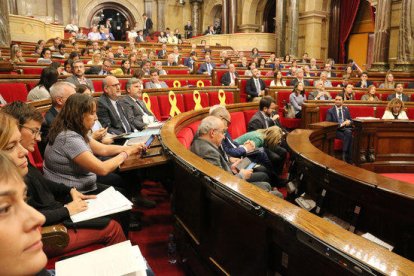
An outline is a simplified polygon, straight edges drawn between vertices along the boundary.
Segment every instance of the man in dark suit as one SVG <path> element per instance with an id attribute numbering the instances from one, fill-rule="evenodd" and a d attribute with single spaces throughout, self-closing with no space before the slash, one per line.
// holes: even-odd
<path id="1" fill-rule="evenodd" d="M 186 39 L 192 38 L 193 32 L 193 28 L 191 24 L 191 21 L 187 21 L 187 24 L 184 26 L 185 36 Z"/>
<path id="2" fill-rule="evenodd" d="M 76 93 L 74 84 L 66 81 L 61 82 L 57 82 L 50 87 L 50 92 L 52 105 L 50 108 L 46 113 L 44 117 L 44 121 L 42 122 L 41 131 L 41 142 L 39 142 L 39 149 L 42 155 L 43 155 L 45 149 L 48 142 L 48 133 L 51 125 L 58 114 L 63 107 L 68 97 Z"/>
<path id="3" fill-rule="evenodd" d="M 124 133 L 132 132 L 136 128 L 132 127 L 126 118 L 126 115 L 121 105 L 118 100 L 121 94 L 120 84 L 117 78 L 113 76 L 107 76 L 103 81 L 103 87 L 104 93 L 99 97 L 97 107 L 97 115 L 100 122 L 104 128 L 108 128 L 108 133 L 114 134 L 118 135 Z"/>
<path id="4" fill-rule="evenodd" d="M 270 96 L 266 96 L 261 99 L 259 103 L 259 109 L 250 120 L 248 124 L 248 131 L 254 131 L 260 129 L 266 129 L 273 126 L 277 126 L 281 128 L 285 134 L 288 131 L 281 125 L 279 120 L 279 116 L 276 112 L 277 105 L 274 99 Z M 267 149 L 265 151 L 268 157 L 271 161 L 274 167 L 277 174 L 281 175 L 287 154 L 286 145 L 283 144 L 271 150 Z"/>
<path id="5" fill-rule="evenodd" d="M 167 46 L 164 42 L 162 45 L 162 49 L 159 51 L 158 52 L 157 57 L 158 55 L 158 59 L 166 59 L 167 57 Z"/>
<path id="6" fill-rule="evenodd" d="M 387 101 L 389 101 L 395 98 L 398 98 L 404 102 L 408 102 L 410 99 L 408 98 L 410 97 L 405 94 L 403 94 L 403 92 L 404 88 L 402 83 L 396 83 L 395 86 L 395 94 L 391 94 L 389 96 L 388 94 Z"/>
<path id="7" fill-rule="evenodd" d="M 66 81 L 75 85 L 76 86 L 80 84 L 83 84 L 88 86 L 91 91 L 91 92 L 95 92 L 93 84 L 91 80 L 86 78 L 85 75 L 85 68 L 84 64 L 81 60 L 77 60 L 73 62 L 71 66 L 72 72 L 73 75 L 67 78 L 66 77 Z"/>
<path id="8" fill-rule="evenodd" d="M 347 107 L 343 106 L 343 99 L 341 95 L 337 95 L 335 98 L 335 106 L 331 108 L 327 111 L 326 117 L 326 121 L 334 122 L 338 123 L 338 128 L 336 132 L 336 138 L 343 140 L 343 146 L 342 159 L 348 163 L 352 163 L 352 119 L 349 111 Z"/>
<path id="9" fill-rule="evenodd" d="M 162 64 L 164 66 L 177 66 L 177 63 L 175 61 L 175 57 L 172 53 L 167 56 L 167 61 Z"/>
<path id="10" fill-rule="evenodd" d="M 255 100 L 255 98 L 260 98 L 264 96 L 265 94 L 265 89 L 266 87 L 264 82 L 260 77 L 260 72 L 257 68 L 253 68 L 255 69 L 252 69 L 252 77 L 248 80 L 247 81 L 246 85 L 245 90 L 248 95 L 248 100 L 251 101 Z"/>
<path id="11" fill-rule="evenodd" d="M 136 40 L 137 43 L 141 43 L 145 42 L 145 38 L 142 30 L 139 30 L 137 35 Z"/>
<path id="12" fill-rule="evenodd" d="M 236 71 L 235 65 L 234 64 L 230 64 L 229 67 L 229 71 L 224 74 L 223 75 L 220 82 L 224 86 L 234 86 L 235 84 L 236 79 L 239 78 L 239 74 Z"/>
<path id="13" fill-rule="evenodd" d="M 276 195 L 277 193 L 271 191 L 271 187 L 268 182 L 269 180 L 268 176 L 262 172 L 255 172 L 251 169 L 242 169 L 238 170 L 236 166 L 240 161 L 231 164 L 226 155 L 220 148 L 221 143 L 225 136 L 226 128 L 223 122 L 218 118 L 213 116 L 209 116 L 203 119 L 197 131 L 198 135 L 193 139 L 191 147 L 191 151 L 210 163 L 221 168 L 226 171 L 259 187 Z"/>
<path id="14" fill-rule="evenodd" d="M 302 82 L 305 86 L 310 86 L 310 82 L 308 80 L 304 79 L 304 73 L 302 68 L 298 68 L 300 69 L 297 69 L 295 75 L 296 73 L 296 78 L 291 81 L 290 86 L 295 86 L 298 82 Z"/>
<path id="15" fill-rule="evenodd" d="M 153 26 L 153 22 L 152 22 L 151 18 L 148 18 L 146 13 L 145 13 L 141 16 L 143 16 L 143 22 L 144 22 L 143 26 L 143 30 L 144 36 L 148 36 L 150 33 Z"/>
<path id="16" fill-rule="evenodd" d="M 119 100 L 125 114 L 127 120 L 135 129 L 142 130 L 147 127 L 148 124 L 152 122 L 157 121 L 154 116 L 147 108 L 145 104 L 142 99 L 142 93 L 141 86 L 142 84 L 140 80 L 136 78 L 132 78 L 127 81 L 126 87 L 127 95 Z"/>
<path id="17" fill-rule="evenodd" d="M 368 73 L 366 72 L 362 72 L 361 77 L 361 81 L 354 85 L 356 86 L 353 87 L 365 88 L 370 87 L 368 86 L 373 85 L 373 82 L 368 80 Z"/>
<path id="18" fill-rule="evenodd" d="M 210 55 L 205 55 L 205 63 L 202 63 L 199 68 L 197 72 L 198 74 L 202 74 L 211 75 L 212 71 L 216 66 L 216 64 L 212 62 L 211 63 L 211 59 Z"/>
<path id="19" fill-rule="evenodd" d="M 190 54 L 189 58 L 187 58 L 184 60 L 184 64 L 183 65 L 188 67 L 190 70 L 190 72 L 193 72 L 194 70 L 194 64 L 196 60 L 197 62 L 197 55 L 195 51 L 192 51 Z"/>
<path id="20" fill-rule="evenodd" d="M 328 72 L 327 73 L 327 77 L 329 78 L 334 77 L 336 77 L 336 73 L 332 72 L 332 65 L 328 63 L 326 64 L 325 65 L 324 71 Z"/>

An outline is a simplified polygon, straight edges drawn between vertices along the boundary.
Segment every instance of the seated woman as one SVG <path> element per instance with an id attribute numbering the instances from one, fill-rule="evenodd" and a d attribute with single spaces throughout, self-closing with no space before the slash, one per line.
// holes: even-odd
<path id="1" fill-rule="evenodd" d="M 26 157 L 28 151 L 34 152 L 36 143 L 40 141 L 40 129 L 43 119 L 41 114 L 34 108 L 22 102 L 15 102 L 4 107 L 4 113 L 0 113 L 0 150 L 5 150 L 12 159 L 18 168 L 21 176 L 25 177 L 27 188 L 28 203 L 42 213 L 46 218 L 46 226 L 70 221 L 70 216 L 88 209 L 86 200 L 96 196 L 84 195 L 73 188 L 45 179 L 39 170 L 27 162 Z M 103 222 L 102 229 L 82 229 L 82 227 L 77 227 L 77 229 L 66 229 L 69 236 L 69 244 L 64 248 L 58 249 L 46 248 L 44 249 L 49 257 L 64 254 L 68 252 L 94 244 L 100 244 L 106 246 L 118 243 L 126 240 L 125 236 L 119 224 L 113 220 Z M 13 144 L 13 148 L 9 147 Z"/>
<path id="2" fill-rule="evenodd" d="M 252 76 L 253 74 L 252 75 L 252 70 L 256 68 L 256 63 L 254 62 L 250 62 L 248 66 L 248 70 L 245 70 L 245 71 L 244 75 L 247 76 Z"/>
<path id="3" fill-rule="evenodd" d="M 261 69 L 266 69 L 266 60 L 263 58 L 259 58 L 258 63 L 258 68 Z"/>
<path id="4" fill-rule="evenodd" d="M 161 31 L 158 37 L 158 42 L 161 43 L 167 43 L 168 41 L 168 37 L 166 35 L 164 31 Z"/>
<path id="5" fill-rule="evenodd" d="M 15 147 L 19 148 L 18 141 L 13 144 L 8 143 L 5 151 L 0 150 L 0 207 L 0 275 L 50 275 L 47 271 L 43 270 L 47 262 L 47 258 L 42 249 L 41 234 L 41 227 L 45 221 L 45 217 L 26 203 L 26 186 L 14 163 L 10 159 L 12 158 L 20 162 L 19 166 L 28 161 L 23 158 L 17 157 Z M 5 147 L 2 140 L 2 148 L 6 148 Z M 10 158 L 7 156 L 13 154 Z"/>
<path id="6" fill-rule="evenodd" d="M 248 141 L 253 141 L 256 147 L 256 148 L 263 147 L 273 150 L 278 146 L 279 146 L 282 140 L 284 134 L 281 128 L 277 126 L 272 126 L 266 129 L 261 129 L 245 133 L 245 134 L 234 140 L 239 144 L 243 144 Z"/>
<path id="7" fill-rule="evenodd" d="M 10 59 L 12 63 L 26 62 L 25 61 L 25 59 L 23 57 L 23 52 L 19 45 L 13 45 L 11 49 L 11 57 Z"/>
<path id="8" fill-rule="evenodd" d="M 252 58 L 261 57 L 261 56 L 259 52 L 258 48 L 254 47 L 255 48 L 252 48 L 250 56 Z"/>
<path id="9" fill-rule="evenodd" d="M 342 93 L 341 95 L 344 101 L 347 100 L 356 100 L 355 93 L 353 90 L 353 85 L 348 83 L 343 89 Z"/>
<path id="10" fill-rule="evenodd" d="M 52 62 L 51 58 L 52 56 L 51 50 L 48 48 L 44 48 L 41 53 L 40 56 L 41 57 L 37 59 L 37 63 L 44 64 L 51 64 Z"/>
<path id="11" fill-rule="evenodd" d="M 356 72 L 354 72 L 354 69 L 353 71 L 352 66 L 347 66 L 344 75 L 343 73 L 343 77 L 345 77 L 349 79 L 352 78 L 357 78 L 358 76 Z"/>
<path id="12" fill-rule="evenodd" d="M 32 101 L 46 99 L 50 98 L 50 92 L 49 90 L 52 85 L 57 82 L 58 78 L 58 74 L 57 70 L 51 67 L 47 67 L 42 70 L 42 71 L 39 82 L 38 83 L 29 93 L 27 97 L 27 101 Z"/>
<path id="13" fill-rule="evenodd" d="M 92 56 L 92 59 L 86 63 L 89 65 L 102 65 L 103 62 L 101 58 L 101 54 L 100 51 L 95 51 Z"/>
<path id="14" fill-rule="evenodd" d="M 274 80 L 271 81 L 270 86 L 286 86 L 286 82 L 285 82 L 281 71 L 277 70 L 274 73 Z"/>
<path id="15" fill-rule="evenodd" d="M 385 111 L 383 117 L 382 115 L 382 119 L 409 119 L 405 111 L 404 110 L 404 102 L 397 98 L 393 98 L 388 104 Z"/>
<path id="16" fill-rule="evenodd" d="M 393 74 L 391 72 L 387 72 L 384 83 L 380 84 L 379 88 L 392 89 L 394 89 L 396 84 L 394 80 Z"/>
<path id="17" fill-rule="evenodd" d="M 302 114 L 301 112 L 302 110 L 302 105 L 303 103 L 306 99 L 304 84 L 302 82 L 298 82 L 295 86 L 292 92 L 289 97 L 289 100 L 295 111 L 295 118 L 301 118 Z"/>
<path id="18" fill-rule="evenodd" d="M 361 99 L 363 101 L 380 101 L 380 100 L 376 94 L 376 87 L 374 85 L 370 85 L 367 89 L 367 93 L 362 96 Z"/>
<path id="19" fill-rule="evenodd" d="M 144 144 L 138 144 L 131 146 L 105 145 L 89 137 L 88 134 L 94 125 L 97 119 L 96 110 L 96 103 L 94 99 L 87 95 L 78 93 L 69 97 L 53 123 L 49 132 L 49 142 L 45 150 L 44 171 L 44 175 L 49 180 L 62 183 L 70 187 L 75 187 L 80 191 L 86 193 L 100 193 L 102 190 L 96 182 L 97 175 L 102 176 L 108 175 L 114 171 L 132 154 L 139 154 L 144 148 Z M 111 157 L 104 161 L 99 160 L 95 155 L 103 157 Z"/>

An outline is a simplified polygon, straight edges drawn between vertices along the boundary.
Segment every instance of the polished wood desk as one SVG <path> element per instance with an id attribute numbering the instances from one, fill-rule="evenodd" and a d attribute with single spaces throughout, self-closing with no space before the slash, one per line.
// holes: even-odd
<path id="1" fill-rule="evenodd" d="M 129 157 L 120 167 L 120 171 L 125 171 L 144 168 L 157 166 L 165 164 L 169 162 L 169 158 L 163 150 L 160 142 L 158 136 L 153 142 L 150 148 L 146 151 L 150 154 L 157 151 L 161 150 L 163 154 L 150 157 L 142 157 L 139 155 L 134 155 Z"/>
<path id="2" fill-rule="evenodd" d="M 173 202 L 176 220 L 175 229 L 179 252 L 196 275 L 273 275 L 277 273 L 284 275 L 330 275 L 365 274 L 369 271 L 373 274 L 396 274 L 407 275 L 414 274 L 414 263 L 377 245 L 284 200 L 278 198 L 218 168 L 189 151 L 175 138 L 178 132 L 190 124 L 203 118 L 208 115 L 208 108 L 197 111 L 182 113 L 166 123 L 161 132 L 162 142 L 174 161 L 175 174 L 179 180 L 175 182 Z M 294 153 L 304 157 L 308 163 L 300 162 L 299 166 L 307 179 L 312 179 L 322 184 L 348 188 L 358 187 L 359 183 L 349 185 L 337 182 L 333 173 L 325 183 L 325 175 L 328 165 L 333 165 L 339 169 L 343 167 L 342 173 L 350 173 L 357 169 L 356 177 L 365 170 L 348 165 L 324 153 L 310 142 L 325 137 L 323 130 L 299 130 L 288 136 L 288 142 L 295 145 Z M 257 103 L 227 105 L 230 112 L 257 109 Z M 309 163 L 320 165 L 324 163 L 319 174 L 312 175 Z M 362 189 L 373 189 L 374 185 L 362 182 Z M 342 263 L 344 256 L 353 259 L 356 263 Z M 398 182 L 388 178 L 389 185 Z M 407 194 L 414 193 L 414 186 L 412 191 L 406 191 Z M 366 267 L 368 271 L 362 271 L 360 267 Z M 358 195 L 364 197 L 364 191 Z M 374 203 L 372 199 L 368 204 Z"/>
<path id="3" fill-rule="evenodd" d="M 355 164 L 361 167 L 377 173 L 414 173 L 414 121 L 410 120 L 368 120 L 354 119 L 354 125 L 355 127 L 354 132 L 353 155 Z"/>

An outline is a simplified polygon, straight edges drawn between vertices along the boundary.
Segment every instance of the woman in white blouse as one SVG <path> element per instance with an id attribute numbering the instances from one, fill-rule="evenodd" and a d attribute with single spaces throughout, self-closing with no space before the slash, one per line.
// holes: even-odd
<path id="1" fill-rule="evenodd" d="M 388 104 L 385 111 L 383 116 L 382 119 L 408 119 L 408 117 L 405 111 L 404 110 L 404 102 L 397 98 L 393 98 Z"/>
<path id="2" fill-rule="evenodd" d="M 281 71 L 278 70 L 274 72 L 274 79 L 270 84 L 270 86 L 286 86 L 286 82 L 284 81 L 283 76 Z"/>

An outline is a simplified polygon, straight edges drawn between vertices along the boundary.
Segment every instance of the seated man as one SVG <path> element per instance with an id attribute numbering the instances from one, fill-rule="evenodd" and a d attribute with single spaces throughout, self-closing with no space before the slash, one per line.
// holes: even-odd
<path id="1" fill-rule="evenodd" d="M 165 66 L 177 66 L 177 63 L 175 61 L 175 57 L 172 53 L 167 56 L 167 61 L 162 64 Z"/>
<path id="2" fill-rule="evenodd" d="M 392 94 L 388 95 L 387 100 L 388 101 L 393 100 L 391 99 L 397 98 L 404 102 L 406 102 L 410 100 L 409 98 L 410 97 L 405 94 L 403 94 L 403 92 L 404 88 L 402 83 L 396 83 L 395 86 L 395 94 Z"/>
<path id="3" fill-rule="evenodd" d="M 245 90 L 248 95 L 249 102 L 250 101 L 257 101 L 261 99 L 265 94 L 265 90 L 266 86 L 264 82 L 260 77 L 260 72 L 257 68 L 253 68 L 255 69 L 252 69 L 252 77 L 248 80 L 247 81 Z"/>
<path id="4" fill-rule="evenodd" d="M 72 73 L 73 75 L 67 78 L 66 81 L 75 85 L 76 86 L 80 84 L 82 84 L 87 85 L 91 92 L 95 92 L 93 84 L 91 80 L 86 78 L 85 75 L 85 66 L 82 60 L 77 60 L 72 63 L 71 67 Z"/>
<path id="5" fill-rule="evenodd" d="M 160 81 L 159 79 L 158 70 L 156 69 L 151 69 L 150 71 L 150 75 L 151 81 L 145 83 L 145 87 L 146 89 L 161 88 L 168 88 L 168 86 L 164 81 Z"/>
<path id="6" fill-rule="evenodd" d="M 275 100 L 269 96 L 266 96 L 261 99 L 259 103 L 259 109 L 250 120 L 248 124 L 248 131 L 254 131 L 260 129 L 266 129 L 272 126 L 277 126 L 281 128 L 285 134 L 288 131 L 282 127 L 279 121 L 279 115 L 274 113 L 277 106 Z M 284 164 L 287 156 L 287 151 L 285 148 L 288 146 L 284 144 L 283 145 L 277 146 L 270 151 L 265 149 L 265 151 L 272 163 L 275 169 L 277 175 L 280 175 L 282 173 Z"/>
<path id="7" fill-rule="evenodd" d="M 332 65 L 328 63 L 326 64 L 325 65 L 324 71 L 327 72 L 327 77 L 329 78 L 336 77 L 336 73 L 332 72 Z"/>
<path id="8" fill-rule="evenodd" d="M 212 71 L 216 66 L 216 64 L 212 62 L 211 63 L 211 59 L 210 55 L 205 54 L 205 62 L 201 64 L 197 72 L 198 74 L 202 74 L 211 75 Z"/>
<path id="9" fill-rule="evenodd" d="M 327 111 L 326 117 L 326 121 L 335 122 L 339 124 L 338 128 L 336 132 L 336 138 L 343 140 L 343 148 L 342 159 L 348 163 L 352 163 L 352 119 L 349 111 L 347 107 L 343 106 L 343 99 L 341 95 L 337 95 L 335 98 L 335 106 L 331 108 Z"/>
<path id="10" fill-rule="evenodd" d="M 373 85 L 373 82 L 368 80 L 368 73 L 366 72 L 362 72 L 361 77 L 361 81 L 356 84 L 355 83 L 355 87 L 364 88 L 366 88 L 370 86 L 371 85 Z"/>
<path id="11" fill-rule="evenodd" d="M 316 90 L 310 93 L 308 99 L 309 100 L 331 100 L 332 98 L 329 92 L 325 90 L 325 88 L 322 81 L 318 80 L 316 84 Z"/>
<path id="12" fill-rule="evenodd" d="M 186 66 L 190 69 L 191 73 L 194 69 L 194 64 L 196 60 L 197 62 L 197 55 L 195 51 L 192 51 L 190 54 L 190 56 L 184 60 L 184 66 Z"/>
<path id="13" fill-rule="evenodd" d="M 302 82 L 305 86 L 310 86 L 310 84 L 309 80 L 304 79 L 304 73 L 303 69 L 300 68 L 296 70 L 295 74 L 296 78 L 291 81 L 290 86 L 295 86 L 298 82 Z"/>
<path id="14" fill-rule="evenodd" d="M 98 74 L 98 75 L 102 75 L 104 76 L 113 74 L 111 73 L 112 67 L 112 61 L 110 59 L 106 58 L 103 61 L 101 70 L 100 71 Z"/>
<path id="15" fill-rule="evenodd" d="M 120 84 L 117 78 L 113 76 L 106 76 L 102 83 L 104 92 L 99 98 L 97 104 L 97 115 L 100 122 L 104 128 L 108 128 L 108 133 L 119 135 L 119 134 L 131 132 L 136 128 L 130 124 L 126 118 L 126 115 L 119 101 L 118 100 L 121 94 Z"/>
<path id="16" fill-rule="evenodd" d="M 220 82 L 224 86 L 234 86 L 235 84 L 236 79 L 239 78 L 239 74 L 236 71 L 235 65 L 234 64 L 230 64 L 229 67 L 229 71 L 224 74 L 223 75 Z"/>
<path id="17" fill-rule="evenodd" d="M 197 132 L 199 134 L 194 139 L 191 146 L 191 151 L 204 159 L 210 163 L 219 167 L 226 171 L 235 175 L 240 178 L 245 180 L 267 191 L 271 190 L 270 184 L 268 183 L 269 179 L 265 173 L 259 172 L 255 172 L 251 169 L 242 169 L 238 170 L 236 167 L 240 161 L 231 164 L 226 154 L 221 150 L 220 146 L 225 136 L 226 128 L 222 120 L 213 116 L 208 116 L 202 120 Z M 281 193 L 272 191 L 270 192 L 282 198 Z"/>
<path id="18" fill-rule="evenodd" d="M 158 51 L 158 55 L 157 53 L 158 59 L 165 59 L 167 56 L 167 46 L 164 42 L 162 45 L 162 49 Z"/>
<path id="19" fill-rule="evenodd" d="M 126 54 L 124 52 L 124 48 L 121 44 L 119 47 L 118 45 L 117 51 L 114 55 L 115 58 L 127 58 Z"/>
<path id="20" fill-rule="evenodd" d="M 136 129 L 141 130 L 145 129 L 151 122 L 157 121 L 153 114 L 148 110 L 145 104 L 142 99 L 142 93 L 141 84 L 142 86 L 141 80 L 136 78 L 132 78 L 127 81 L 126 88 L 127 95 L 120 99 L 120 103 L 125 113 L 127 121 Z"/>
<path id="21" fill-rule="evenodd" d="M 328 80 L 327 73 L 328 72 L 325 71 L 321 72 L 320 77 L 320 82 L 321 80 L 325 88 L 328 87 L 332 87 L 332 85 L 331 81 Z M 315 87 L 317 82 L 315 80 L 314 85 Z"/>

